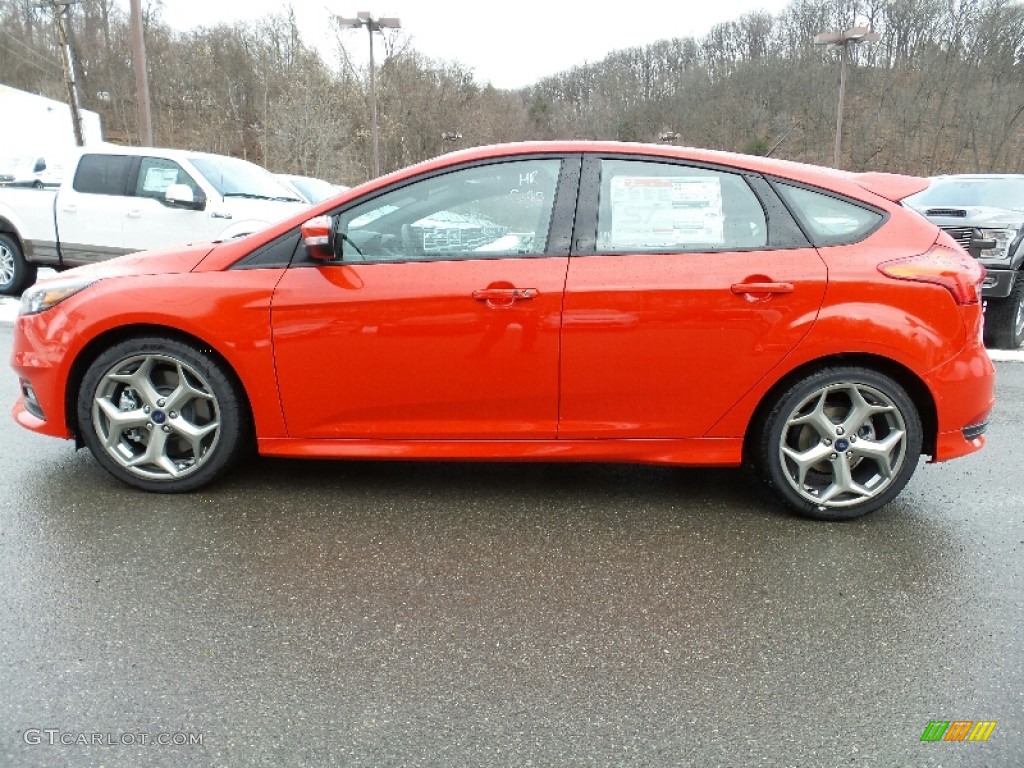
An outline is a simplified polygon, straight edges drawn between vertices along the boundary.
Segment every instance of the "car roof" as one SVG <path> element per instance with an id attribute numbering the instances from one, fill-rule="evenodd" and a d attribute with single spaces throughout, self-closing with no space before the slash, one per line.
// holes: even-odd
<path id="1" fill-rule="evenodd" d="M 374 187 L 436 168 L 446 167 L 461 160 L 468 162 L 508 156 L 553 153 L 631 154 L 657 158 L 676 159 L 735 167 L 740 166 L 756 172 L 814 185 L 827 182 L 829 187 L 855 195 L 864 191 L 895 202 L 928 187 L 929 181 L 926 177 L 884 173 L 859 173 L 792 161 L 693 147 L 612 141 L 569 140 L 506 143 L 458 150 L 417 164 L 372 181 Z"/>

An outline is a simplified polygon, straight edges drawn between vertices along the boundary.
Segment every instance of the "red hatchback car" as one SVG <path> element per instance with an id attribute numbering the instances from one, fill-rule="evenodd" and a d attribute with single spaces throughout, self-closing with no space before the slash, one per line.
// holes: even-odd
<path id="1" fill-rule="evenodd" d="M 885 505 L 902 490 L 924 454 L 939 462 L 979 450 L 993 401 L 994 369 L 981 343 L 980 267 L 945 234 L 898 201 L 926 187 L 925 179 L 874 173 L 856 174 L 773 160 L 694 149 L 617 143 L 557 142 L 496 146 L 453 153 L 364 184 L 264 231 L 237 240 L 134 255 L 65 272 L 25 292 L 11 360 L 23 390 L 13 415 L 27 429 L 84 443 L 113 476 L 144 490 L 174 492 L 198 488 L 221 474 L 252 445 L 267 456 L 629 462 L 727 466 L 749 463 L 780 500 L 805 516 L 829 519 L 855 518 Z"/>

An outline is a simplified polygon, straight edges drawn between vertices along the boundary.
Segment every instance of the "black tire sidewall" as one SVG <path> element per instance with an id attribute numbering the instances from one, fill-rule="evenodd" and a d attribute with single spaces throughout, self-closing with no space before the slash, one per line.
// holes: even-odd
<path id="1" fill-rule="evenodd" d="M 825 368 L 797 382 L 788 388 L 777 398 L 765 417 L 762 430 L 757 443 L 755 462 L 762 481 L 785 507 L 803 516 L 821 520 L 851 520 L 873 512 L 891 502 L 904 488 L 919 464 L 923 435 L 921 420 L 917 409 L 904 388 L 889 376 L 868 368 L 850 366 Z M 823 387 L 842 383 L 869 386 L 885 394 L 898 408 L 905 424 L 906 438 L 906 455 L 896 477 L 882 493 L 855 506 L 837 508 L 821 507 L 799 495 L 791 486 L 779 457 L 779 447 L 787 421 L 796 407 L 815 391 Z"/>
<path id="2" fill-rule="evenodd" d="M 191 491 L 208 484 L 223 473 L 241 457 L 249 435 L 249 420 L 240 395 L 240 389 L 224 365 L 216 359 L 181 341 L 159 337 L 145 337 L 120 342 L 100 354 L 88 368 L 78 393 L 77 414 L 80 435 L 98 462 L 116 478 L 129 485 L 149 492 L 176 493 Z M 140 477 L 131 473 L 109 456 L 93 426 L 92 407 L 98 387 L 106 373 L 120 361 L 145 354 L 164 355 L 178 360 L 193 368 L 205 378 L 216 398 L 220 414 L 220 432 L 214 452 L 197 471 L 179 479 L 157 480 Z"/>
<path id="3" fill-rule="evenodd" d="M 1018 308 L 1024 301 L 1024 278 L 1021 273 L 1017 271 L 1009 296 L 995 299 L 987 299 L 987 307 L 984 320 L 984 335 L 986 346 L 997 349 L 1017 349 L 1024 341 L 1024 334 L 1017 335 L 1015 325 L 1016 315 Z"/>
<path id="4" fill-rule="evenodd" d="M 0 244 L 9 249 L 13 257 L 14 267 L 14 274 L 11 280 L 5 283 L 0 283 L 0 295 L 19 296 L 24 290 L 35 282 L 37 275 L 37 265 L 26 262 L 21 248 L 17 241 L 9 235 L 0 233 Z"/>

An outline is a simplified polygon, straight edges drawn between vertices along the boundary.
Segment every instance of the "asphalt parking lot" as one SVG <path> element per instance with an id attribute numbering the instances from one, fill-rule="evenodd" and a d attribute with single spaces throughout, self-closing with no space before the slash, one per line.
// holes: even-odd
<path id="1" fill-rule="evenodd" d="M 608 466 L 257 461 L 206 491 L 188 496 L 147 495 L 121 486 L 72 445 L 26 433 L 5 416 L 0 419 L 0 761 L 5 766 L 592 766 L 1020 766 L 1024 761 L 1024 494 L 1019 467 L 1024 366 L 1000 362 L 996 411 L 985 451 L 960 461 L 922 467 L 898 502 L 860 522 L 833 524 L 806 522 L 778 511 L 737 471 Z M 921 742 L 930 721 L 995 721 L 987 742 Z M 6 414 L 17 384 L 6 365 L 0 372 L 0 399 Z M 0 323 L 0 360 L 10 359 L 11 327 Z"/>

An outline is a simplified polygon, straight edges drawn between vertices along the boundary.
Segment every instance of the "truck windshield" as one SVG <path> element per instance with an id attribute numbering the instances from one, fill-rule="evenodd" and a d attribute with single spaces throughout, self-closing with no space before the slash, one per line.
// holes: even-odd
<path id="1" fill-rule="evenodd" d="M 267 171 L 247 161 L 227 157 L 219 158 L 198 156 L 189 158 L 190 162 L 202 173 L 223 197 L 242 197 L 258 199 L 279 200 L 302 202 L 292 193 L 284 187 Z"/>
<path id="2" fill-rule="evenodd" d="M 913 207 L 995 207 L 1016 210 L 1024 210 L 1024 176 L 1017 178 L 980 177 L 976 178 L 950 178 L 933 180 L 927 189 L 907 199 Z"/>

